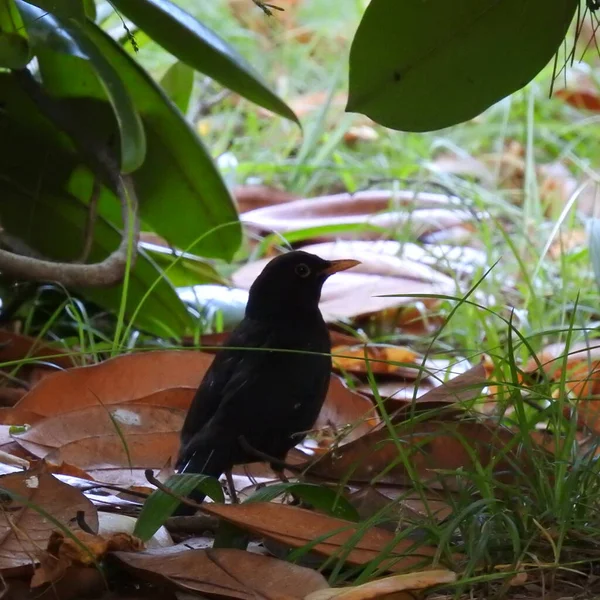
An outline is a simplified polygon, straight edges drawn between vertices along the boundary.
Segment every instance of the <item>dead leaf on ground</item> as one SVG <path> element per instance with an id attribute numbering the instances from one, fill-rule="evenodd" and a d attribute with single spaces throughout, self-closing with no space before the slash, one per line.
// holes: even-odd
<path id="1" fill-rule="evenodd" d="M 376 375 L 397 375 L 404 378 L 416 379 L 426 366 L 420 369 L 423 362 L 423 357 L 408 348 L 389 344 L 365 344 L 352 346 L 337 346 L 332 349 L 333 367 L 343 372 L 366 374 L 370 371 Z"/>
<path id="2" fill-rule="evenodd" d="M 600 342 L 596 340 L 590 340 L 589 344 L 581 343 L 574 343 L 568 348 L 562 343 L 550 344 L 537 354 L 537 362 L 533 356 L 525 366 L 524 371 L 527 375 L 541 377 L 539 363 L 546 378 L 551 382 L 560 383 L 563 377 L 565 386 L 575 399 L 577 407 L 580 424 L 596 432 L 600 432 Z"/>
<path id="3" fill-rule="evenodd" d="M 452 583 L 457 580 L 457 573 L 447 570 L 429 570 L 420 572 L 392 576 L 374 580 L 362 585 L 339 588 L 331 588 L 317 591 L 308 595 L 305 600 L 352 600 L 369 600 L 379 598 L 392 598 L 396 600 L 414 600 L 416 592 L 421 592 L 426 589 L 435 586 Z"/>
<path id="4" fill-rule="evenodd" d="M 300 199 L 297 195 L 287 191 L 265 185 L 239 185 L 234 188 L 233 193 L 239 212 L 244 213 L 256 209 L 274 205 L 282 204 L 290 201 Z"/>
<path id="5" fill-rule="evenodd" d="M 371 527 L 363 530 L 360 539 L 356 540 L 357 533 L 362 525 L 288 505 L 273 503 L 246 503 L 237 505 L 206 504 L 203 510 L 258 535 L 295 548 L 302 547 L 319 539 L 323 540 L 311 547 L 312 551 L 323 556 L 343 556 L 346 563 L 357 565 L 362 565 L 381 556 L 382 551 L 389 548 L 395 537 L 392 533 L 377 527 Z M 400 540 L 384 563 L 388 571 L 403 571 L 422 565 L 429 565 L 437 549 L 408 540 Z M 347 544 L 352 539 L 352 545 Z"/>
<path id="6" fill-rule="evenodd" d="M 130 403 L 125 405 L 93 406 L 50 417 L 33 425 L 27 432 L 15 437 L 15 441 L 33 455 L 56 464 L 67 463 L 85 471 L 95 480 L 121 485 L 146 484 L 144 472 L 147 468 L 160 469 L 177 454 L 179 446 L 179 435 L 185 415 L 184 411 L 164 407 Z"/>
<path id="7" fill-rule="evenodd" d="M 339 273 L 327 280 L 321 296 L 320 309 L 326 321 L 344 320 L 407 306 L 413 304 L 415 300 L 409 295 L 433 294 L 452 295 L 456 293 L 456 284 L 452 279 L 429 267 L 415 262 L 384 255 L 378 255 L 367 259 L 361 254 L 359 259 L 362 263 L 352 270 Z M 239 287 L 247 290 L 272 258 L 268 258 L 244 265 L 233 274 L 233 282 Z M 393 294 L 405 296 L 401 297 L 384 297 Z M 356 258 L 350 254 L 344 258 Z"/>
<path id="8" fill-rule="evenodd" d="M 510 431 L 492 424 L 463 421 L 449 421 L 429 420 L 421 423 L 408 422 L 395 426 L 394 440 L 387 428 L 379 428 L 371 433 L 326 455 L 314 463 L 306 472 L 308 477 L 337 481 L 341 479 L 350 483 L 374 483 L 406 486 L 411 484 L 411 471 L 417 474 L 423 484 L 435 489 L 442 487 L 454 489 L 469 482 L 469 474 L 477 468 L 475 460 L 485 468 L 493 462 L 495 474 L 504 481 L 515 481 L 530 465 Z M 499 452 L 505 457 L 499 459 Z M 405 465 L 410 464 L 410 471 Z"/>
<path id="9" fill-rule="evenodd" d="M 0 477 L 0 490 L 11 492 L 26 500 L 27 504 L 23 503 L 18 499 L 11 499 L 8 494 L 2 494 L 0 517 L 0 569 L 4 575 L 18 574 L 24 567 L 32 565 L 38 560 L 38 553 L 46 547 L 53 531 L 57 529 L 56 524 L 49 519 L 47 515 L 72 530 L 79 530 L 75 520 L 78 511 L 83 511 L 86 524 L 96 532 L 98 528 L 98 519 L 95 507 L 80 491 L 60 481 L 52 475 L 40 469 L 33 469 L 26 472 L 11 474 Z"/>
<path id="10" fill-rule="evenodd" d="M 426 494 L 421 494 L 412 488 L 403 488 L 380 486 L 363 486 L 357 491 L 349 495 L 348 499 L 358 512 L 363 522 L 373 517 L 385 515 L 386 521 L 378 526 L 394 531 L 405 523 L 425 522 L 431 518 L 440 523 L 453 513 L 449 500 L 434 490 L 426 490 Z"/>
<path id="11" fill-rule="evenodd" d="M 313 429 L 317 430 L 324 427 L 333 428 L 332 435 L 334 440 L 340 444 L 348 443 L 364 435 L 381 421 L 372 402 L 364 396 L 349 389 L 342 379 L 335 375 L 332 376 L 326 400 Z"/>
<path id="12" fill-rule="evenodd" d="M 300 599 L 311 593 L 328 587 L 325 578 L 316 571 L 271 557 L 236 549 L 226 548 L 205 550 L 201 549 L 190 550 L 179 546 L 167 550 L 137 553 L 116 552 L 112 555 L 122 567 L 133 573 L 142 580 L 170 585 L 189 592 L 205 594 L 222 598 L 233 598 L 243 600 L 254 600 L 258 598 L 279 598 Z"/>
<path id="13" fill-rule="evenodd" d="M 330 227 L 336 225 L 366 225 L 365 229 L 361 231 L 361 238 L 381 237 L 381 229 L 396 230 L 403 233 L 405 238 L 408 231 L 414 239 L 428 234 L 456 226 L 463 226 L 472 231 L 474 215 L 469 211 L 463 209 L 455 202 L 457 198 L 435 193 L 400 190 L 395 192 L 387 191 L 374 191 L 307 198 L 250 211 L 241 216 L 242 222 L 263 233 L 277 232 L 282 233 L 317 227 Z M 357 231 L 341 232 L 337 230 L 329 234 L 320 234 L 320 237 L 355 238 Z M 369 226 L 376 228 L 369 232 Z"/>
<path id="14" fill-rule="evenodd" d="M 302 250 L 316 254 L 330 260 L 346 258 L 350 256 L 361 256 L 361 260 L 372 261 L 379 265 L 380 256 L 389 256 L 423 264 L 453 276 L 460 275 L 472 275 L 475 270 L 488 264 L 488 260 L 486 252 L 470 246 L 459 246 L 438 244 L 432 245 L 428 244 L 422 245 L 409 242 L 400 242 L 393 240 L 337 240 L 332 242 L 327 242 L 303 246 Z"/>
<path id="15" fill-rule="evenodd" d="M 75 368 L 54 374 L 46 378 L 31 390 L 13 409 L 0 413 L 4 424 L 17 424 L 30 423 L 41 418 L 55 416 L 78 408 L 136 401 L 152 395 L 163 393 L 168 396 L 172 393 L 181 401 L 181 391 L 171 392 L 172 388 L 185 388 L 196 389 L 213 359 L 212 355 L 191 351 L 157 351 L 124 355 L 113 358 L 97 365 Z"/>
<path id="16" fill-rule="evenodd" d="M 70 352 L 62 346 L 54 346 L 43 340 L 5 330 L 0 330 L 0 363 L 19 361 L 29 358 L 43 360 L 51 363 L 66 369 L 77 365 L 77 361 L 81 362 L 80 355 L 70 356 L 60 356 Z"/>

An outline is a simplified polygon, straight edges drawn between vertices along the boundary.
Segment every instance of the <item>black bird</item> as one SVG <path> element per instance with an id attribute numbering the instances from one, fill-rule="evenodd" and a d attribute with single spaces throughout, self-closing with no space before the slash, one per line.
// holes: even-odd
<path id="1" fill-rule="evenodd" d="M 227 347 L 218 353 L 198 389 L 186 417 L 181 434 L 181 443 L 177 466 L 180 473 L 200 473 L 218 477 L 235 465 L 261 460 L 249 450 L 254 449 L 282 461 L 290 449 L 301 441 L 314 424 L 322 407 L 329 386 L 331 365 L 329 333 L 318 306 L 323 284 L 330 275 L 360 264 L 354 260 L 329 261 L 302 251 L 293 251 L 271 260 L 251 286 L 245 316 L 225 343 Z M 177 514 L 192 514 L 194 509 L 180 504 Z M 196 491 L 190 497 L 197 502 L 202 502 L 204 495 Z M 314 354 L 291 352 L 285 350 L 306 351 Z"/>

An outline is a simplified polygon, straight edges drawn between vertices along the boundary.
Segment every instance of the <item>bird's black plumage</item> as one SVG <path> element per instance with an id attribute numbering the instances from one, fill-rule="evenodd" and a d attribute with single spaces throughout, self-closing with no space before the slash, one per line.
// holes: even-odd
<path id="1" fill-rule="evenodd" d="M 181 445 L 177 465 L 180 472 L 201 473 L 218 477 L 234 465 L 256 461 L 257 457 L 244 450 L 239 441 L 241 435 L 251 447 L 282 461 L 290 449 L 304 437 L 303 433 L 312 428 L 323 404 L 329 386 L 331 366 L 329 333 L 318 307 L 322 285 L 330 274 L 356 265 L 357 261 L 327 261 L 309 253 L 296 251 L 278 257 L 269 262 L 250 289 L 245 316 L 225 344 L 226 348 L 218 353 L 200 385 L 187 415 L 181 434 Z M 194 512 L 181 504 L 177 514 Z M 200 503 L 204 496 L 197 492 L 191 497 Z"/>

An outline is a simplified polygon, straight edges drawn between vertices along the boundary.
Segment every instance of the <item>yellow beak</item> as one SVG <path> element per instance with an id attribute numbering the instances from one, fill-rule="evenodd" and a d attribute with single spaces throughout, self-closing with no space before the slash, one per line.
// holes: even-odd
<path id="1" fill-rule="evenodd" d="M 349 259 L 342 260 L 337 260 L 329 261 L 329 266 L 322 272 L 328 276 L 338 272 L 346 270 L 361 264 L 360 261 Z"/>

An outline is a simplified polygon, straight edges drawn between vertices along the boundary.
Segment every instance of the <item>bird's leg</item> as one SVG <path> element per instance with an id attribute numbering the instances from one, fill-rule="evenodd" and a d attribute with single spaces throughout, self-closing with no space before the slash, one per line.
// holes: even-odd
<path id="1" fill-rule="evenodd" d="M 239 504 L 239 500 L 237 496 L 231 470 L 230 469 L 225 472 L 230 496 L 233 504 Z"/>
<path id="2" fill-rule="evenodd" d="M 294 472 L 299 472 L 305 469 L 300 465 L 291 465 L 282 460 L 269 455 L 255 448 L 248 442 L 244 436 L 239 436 L 238 441 L 242 449 L 249 454 L 254 456 L 259 459 L 269 463 L 272 469 L 276 471 L 280 470 L 282 473 L 284 469 Z"/>

